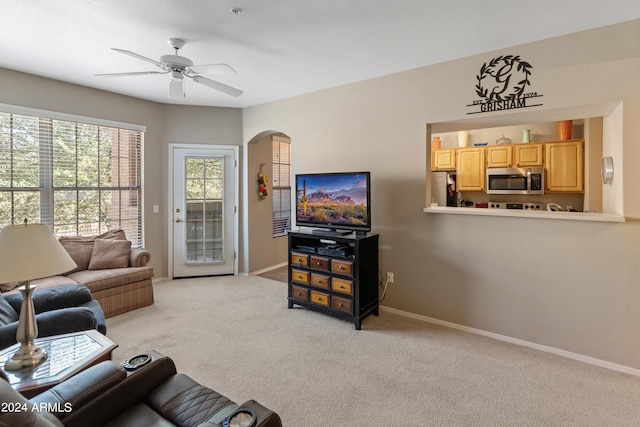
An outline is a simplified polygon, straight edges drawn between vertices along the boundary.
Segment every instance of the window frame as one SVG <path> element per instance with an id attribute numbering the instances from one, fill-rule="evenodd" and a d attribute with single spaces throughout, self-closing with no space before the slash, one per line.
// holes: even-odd
<path id="1" fill-rule="evenodd" d="M 42 121 L 50 121 L 44 126 L 49 128 L 50 133 L 38 138 L 38 159 L 37 166 L 39 177 L 39 185 L 35 187 L 28 187 L 23 190 L 38 192 L 40 196 L 39 213 L 40 221 L 50 226 L 58 237 L 64 234 L 69 235 L 68 230 L 61 234 L 56 232 L 54 226 L 55 222 L 53 204 L 54 195 L 56 191 L 73 191 L 77 193 L 86 189 L 93 191 L 120 191 L 119 197 L 132 197 L 131 193 L 137 194 L 136 200 L 138 204 L 137 213 L 136 235 L 127 236 L 135 247 L 144 247 L 144 239 L 144 140 L 146 126 L 63 113 L 4 104 L 0 104 L 0 113 L 29 117 L 38 120 L 38 133 L 42 128 Z M 54 121 L 63 122 L 73 125 L 75 129 L 85 126 L 95 127 L 96 132 L 101 128 L 110 128 L 112 132 L 116 129 L 119 135 L 124 131 L 133 133 L 133 135 L 124 135 L 128 138 L 134 136 L 135 156 L 133 162 L 117 163 L 119 167 L 127 166 L 130 174 L 132 170 L 134 175 L 126 175 L 135 179 L 135 185 L 117 186 L 104 186 L 100 183 L 95 186 L 83 187 L 77 181 L 73 186 L 53 187 L 54 170 L 53 166 L 54 146 L 53 142 Z M 123 206 L 130 206 L 128 202 L 117 204 L 118 215 L 115 221 L 120 224 L 122 220 L 132 217 L 123 216 Z M 15 187 L 11 186 L 3 188 L 2 192 L 13 192 L 22 190 L 22 187 Z M 76 235 L 80 223 L 76 212 Z M 110 154 L 110 158 L 119 157 L 119 153 Z M 79 160 L 76 155 L 73 161 Z M 131 145 L 125 148 L 131 150 Z M 128 190 L 130 194 L 124 194 Z M 13 218 L 14 223 L 18 220 Z"/>

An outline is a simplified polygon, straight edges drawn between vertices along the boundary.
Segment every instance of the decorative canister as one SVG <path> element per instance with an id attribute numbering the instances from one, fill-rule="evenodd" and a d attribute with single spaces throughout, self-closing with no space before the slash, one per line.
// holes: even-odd
<path id="1" fill-rule="evenodd" d="M 436 136 L 435 135 L 432 139 L 432 143 L 431 148 L 433 149 L 437 149 L 441 148 L 441 142 L 440 137 Z"/>
<path id="2" fill-rule="evenodd" d="M 458 143 L 459 147 L 463 147 L 467 146 L 468 140 L 468 135 L 469 135 L 468 131 L 464 130 L 466 131 L 459 131 L 458 134 Z"/>
<path id="3" fill-rule="evenodd" d="M 523 143 L 527 143 L 531 142 L 531 140 L 530 129 L 524 129 L 523 132 Z"/>
<path id="4" fill-rule="evenodd" d="M 562 121 L 558 121 L 558 134 L 559 140 L 563 141 L 566 140 L 570 140 L 572 136 L 572 120 L 566 120 Z"/>

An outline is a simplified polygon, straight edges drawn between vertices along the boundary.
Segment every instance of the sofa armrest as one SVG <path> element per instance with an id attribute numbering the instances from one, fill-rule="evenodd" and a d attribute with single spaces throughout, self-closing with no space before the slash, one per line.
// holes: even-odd
<path id="1" fill-rule="evenodd" d="M 61 309 L 48 311 L 42 313 L 36 314 L 36 319 L 38 326 L 38 337 L 45 337 L 87 330 L 93 329 L 97 329 L 98 321 L 93 311 L 87 307 L 70 307 Z"/>
<path id="2" fill-rule="evenodd" d="M 150 252 L 145 249 L 137 248 L 132 248 L 131 250 L 129 266 L 132 267 L 141 267 L 146 266 L 149 262 L 151 258 Z"/>
<path id="3" fill-rule="evenodd" d="M 4 299 L 9 303 L 14 310 L 18 313 L 21 311 L 22 298 L 22 294 L 20 293 L 13 293 L 11 294 L 3 295 Z"/>
<path id="4" fill-rule="evenodd" d="M 39 407 L 43 404 L 50 408 L 56 408 L 52 413 L 59 419 L 62 420 L 93 400 L 98 398 L 107 391 L 123 381 L 126 377 L 126 372 L 122 367 L 114 362 L 109 360 L 100 363 L 87 369 L 46 391 L 30 399 L 34 403 Z"/>
<path id="5" fill-rule="evenodd" d="M 148 352 L 153 358 L 152 362 L 132 373 L 119 383 L 107 390 L 103 390 L 102 394 L 96 396 L 81 407 L 77 407 L 63 419 L 66 427 L 85 427 L 89 425 L 104 425 L 110 420 L 137 404 L 144 401 L 151 391 L 168 378 L 176 374 L 176 368 L 174 363 L 171 359 L 156 352 Z"/>
<path id="6" fill-rule="evenodd" d="M 43 289 L 36 289 L 33 293 L 33 298 L 34 308 L 37 313 L 82 305 L 92 300 L 92 296 L 90 291 L 86 285 L 82 284 L 75 284 L 71 285 L 59 286 Z"/>
<path id="7" fill-rule="evenodd" d="M 228 413 L 220 420 L 217 414 L 209 420 L 197 425 L 197 427 L 223 427 L 225 418 L 226 419 L 232 420 L 235 414 L 243 412 L 251 414 L 255 417 L 255 427 L 282 427 L 282 423 L 279 415 L 254 400 L 250 400 L 237 407 L 234 405 L 232 406 L 233 410 Z"/>
<path id="8" fill-rule="evenodd" d="M 0 326 L 0 349 L 4 349 L 13 345 L 17 342 L 16 337 L 18 325 L 18 321 L 14 321 L 16 322 L 9 323 L 5 325 Z"/>

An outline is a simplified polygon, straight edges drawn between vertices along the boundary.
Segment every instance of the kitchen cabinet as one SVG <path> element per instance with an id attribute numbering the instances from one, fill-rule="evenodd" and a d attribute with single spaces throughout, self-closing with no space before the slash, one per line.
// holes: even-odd
<path id="1" fill-rule="evenodd" d="M 547 143 L 545 153 L 546 192 L 584 193 L 584 140 L 569 140 L 571 141 L 553 142 Z"/>
<path id="2" fill-rule="evenodd" d="M 432 171 L 441 171 L 456 170 L 456 148 L 449 148 L 447 149 L 435 149 L 431 151 L 431 167 Z"/>
<path id="3" fill-rule="evenodd" d="M 539 143 L 528 143 L 522 144 L 514 145 L 514 167 L 520 168 L 523 167 L 538 167 L 543 166 L 544 157 L 543 156 L 544 149 L 543 148 L 545 144 Z"/>
<path id="4" fill-rule="evenodd" d="M 456 171 L 456 179 L 457 189 L 459 192 L 466 191 L 485 191 L 485 155 L 486 151 L 484 147 L 477 147 L 475 148 L 460 148 L 457 150 Z"/>
<path id="5" fill-rule="evenodd" d="M 513 145 L 496 145 L 492 146 L 486 147 L 487 163 L 487 168 L 511 168 L 513 164 Z"/>

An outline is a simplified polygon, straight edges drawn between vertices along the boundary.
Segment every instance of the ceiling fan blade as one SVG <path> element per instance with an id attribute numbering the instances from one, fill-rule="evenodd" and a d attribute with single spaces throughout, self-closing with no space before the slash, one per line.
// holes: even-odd
<path id="1" fill-rule="evenodd" d="M 116 51 L 123 54 L 128 55 L 133 57 L 153 64 L 159 67 L 164 69 L 166 68 L 165 64 L 164 64 L 160 62 L 143 56 L 133 52 L 121 49 L 116 48 L 112 48 L 112 50 Z"/>
<path id="2" fill-rule="evenodd" d="M 141 71 L 139 72 L 133 72 L 115 73 L 111 73 L 95 74 L 95 76 L 108 77 L 129 76 L 145 75 L 154 74 L 166 74 L 169 72 L 167 71 Z"/>
<path id="3" fill-rule="evenodd" d="M 225 74 L 234 74 L 237 72 L 233 68 L 226 64 L 223 63 L 219 64 L 213 64 L 195 65 L 188 68 L 198 74 L 218 75 Z"/>
<path id="4" fill-rule="evenodd" d="M 199 83 L 222 92 L 231 96 L 238 97 L 244 92 L 240 90 L 221 83 L 198 75 L 192 77 L 195 82 Z"/>

